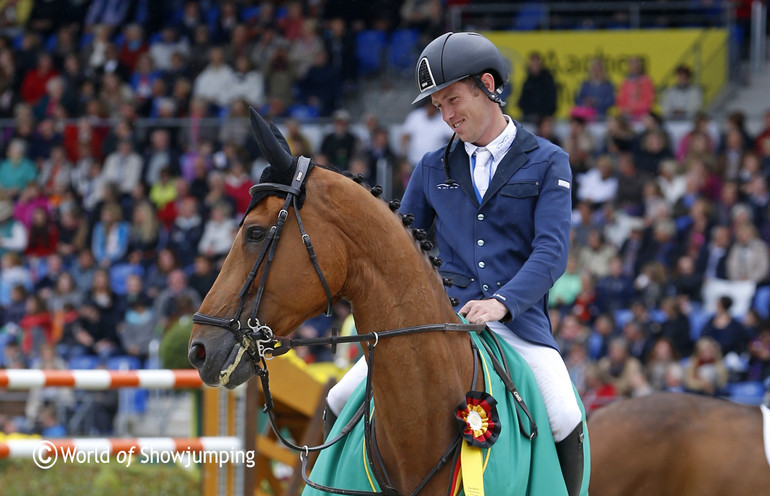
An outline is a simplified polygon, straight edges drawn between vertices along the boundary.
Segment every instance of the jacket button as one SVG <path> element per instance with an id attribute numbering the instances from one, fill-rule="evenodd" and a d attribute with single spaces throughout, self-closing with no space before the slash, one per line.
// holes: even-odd
<path id="1" fill-rule="evenodd" d="M 485 263 L 482 261 L 481 260 L 478 264 L 478 265 L 480 268 L 484 268 L 485 267 Z"/>
<path id="2" fill-rule="evenodd" d="M 485 243 L 483 239 L 480 239 L 477 241 L 477 245 L 481 247 L 482 245 L 483 247 Z"/>
<path id="3" fill-rule="evenodd" d="M 477 218 L 479 221 L 483 221 L 484 219 L 484 214 L 479 214 L 478 213 Z"/>
<path id="4" fill-rule="evenodd" d="M 486 284 L 485 283 L 482 287 L 482 288 L 484 291 L 488 291 L 489 290 L 489 286 Z"/>

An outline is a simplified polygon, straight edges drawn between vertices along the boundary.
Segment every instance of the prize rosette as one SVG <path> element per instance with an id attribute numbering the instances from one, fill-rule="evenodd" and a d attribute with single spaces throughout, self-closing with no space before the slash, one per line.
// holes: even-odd
<path id="1" fill-rule="evenodd" d="M 496 407 L 497 402 L 492 396 L 484 392 L 470 391 L 466 393 L 466 399 L 457 407 L 456 417 L 461 426 L 463 438 L 472 446 L 482 448 L 490 448 L 496 441 L 499 435 L 501 427 Z"/>

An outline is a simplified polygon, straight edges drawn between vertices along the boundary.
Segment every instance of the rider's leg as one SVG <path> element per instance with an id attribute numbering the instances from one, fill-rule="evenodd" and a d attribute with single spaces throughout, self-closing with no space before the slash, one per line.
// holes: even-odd
<path id="1" fill-rule="evenodd" d="M 507 342 L 521 355 L 531 368 L 544 401 L 565 481 L 570 496 L 579 494 L 582 481 L 584 463 L 583 454 L 583 441 L 582 414 L 576 399 L 571 380 L 565 364 L 559 352 L 552 348 L 532 343 L 519 337 L 499 322 L 489 322 L 488 326 Z"/>
<path id="2" fill-rule="evenodd" d="M 325 437 L 331 429 L 338 416 L 355 389 L 366 377 L 368 368 L 365 360 L 362 356 L 340 380 L 340 381 L 331 388 L 327 396 L 326 405 L 326 410 L 324 414 L 324 425 Z"/>

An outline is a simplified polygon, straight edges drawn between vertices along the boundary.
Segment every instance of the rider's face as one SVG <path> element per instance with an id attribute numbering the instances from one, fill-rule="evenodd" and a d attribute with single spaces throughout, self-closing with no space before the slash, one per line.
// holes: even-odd
<path id="1" fill-rule="evenodd" d="M 495 125 L 500 115 L 499 107 L 488 99 L 483 92 L 467 81 L 459 81 L 433 94 L 431 98 L 434 105 L 441 111 L 443 119 L 463 142 L 468 142 L 480 146 L 485 146 L 495 138 L 499 132 Z M 484 74 L 482 79 L 488 86 L 493 85 L 493 77 L 489 74 Z"/>

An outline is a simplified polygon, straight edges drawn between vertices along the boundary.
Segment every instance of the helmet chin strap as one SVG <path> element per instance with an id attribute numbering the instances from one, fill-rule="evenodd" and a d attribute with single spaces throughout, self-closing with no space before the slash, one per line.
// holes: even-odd
<path id="1" fill-rule="evenodd" d="M 501 96 L 504 86 L 504 84 L 502 85 L 493 92 L 488 89 L 481 79 L 481 77 L 478 73 L 472 76 L 476 84 L 484 93 L 490 100 L 496 103 L 501 107 L 505 107 L 506 103 Z"/>

